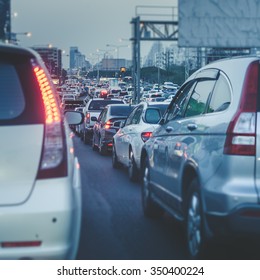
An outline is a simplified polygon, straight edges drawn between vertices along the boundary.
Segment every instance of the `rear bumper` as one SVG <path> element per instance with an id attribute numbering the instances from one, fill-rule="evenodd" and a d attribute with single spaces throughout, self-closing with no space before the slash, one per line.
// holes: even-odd
<path id="1" fill-rule="evenodd" d="M 93 127 L 85 127 L 84 131 L 85 135 L 86 138 L 90 140 L 92 140 L 93 134 Z"/>
<path id="2" fill-rule="evenodd" d="M 102 146 L 106 148 L 108 152 L 109 151 L 112 151 L 113 141 L 113 136 L 114 136 L 116 132 L 113 130 L 105 130 L 103 134 L 102 142 Z"/>
<path id="3" fill-rule="evenodd" d="M 220 215 L 215 213 L 206 213 L 206 220 L 210 230 L 215 234 L 219 236 L 235 235 L 238 236 L 255 236 L 260 234 L 260 205 L 252 204 L 243 204 L 238 207 L 228 214 L 224 215 Z"/>
<path id="4" fill-rule="evenodd" d="M 68 178 L 60 178 L 56 179 L 40 180 L 36 181 L 35 186 L 29 198 L 22 204 L 10 206 L 0 206 L 0 259 L 75 259 L 78 247 L 81 223 L 81 187 L 77 186 L 72 186 Z M 8 248 L 3 248 L 4 244 L 12 242 L 32 242 L 40 241 L 41 245 L 33 247 L 28 246 Z"/>

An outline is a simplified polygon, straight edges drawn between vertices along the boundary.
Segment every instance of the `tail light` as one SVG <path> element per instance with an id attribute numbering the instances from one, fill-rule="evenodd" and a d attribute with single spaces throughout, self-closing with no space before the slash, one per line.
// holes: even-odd
<path id="1" fill-rule="evenodd" d="M 45 121 L 44 142 L 43 149 L 40 166 L 38 174 L 38 178 L 45 178 L 65 176 L 67 173 L 65 158 L 65 149 L 63 133 L 61 122 L 61 115 L 58 102 L 54 94 L 54 90 L 52 86 L 49 82 L 48 78 L 44 70 L 38 66 L 34 66 L 34 71 L 41 93 L 45 111 Z"/>
<path id="2" fill-rule="evenodd" d="M 143 132 L 141 133 L 141 137 L 143 141 L 144 142 L 145 142 L 152 136 L 152 132 Z"/>
<path id="3" fill-rule="evenodd" d="M 110 129 L 112 126 L 113 124 L 114 123 L 109 120 L 105 123 L 104 128 L 106 129 Z"/>
<path id="4" fill-rule="evenodd" d="M 90 123 L 90 115 L 89 111 L 86 115 L 85 119 L 86 123 Z"/>
<path id="5" fill-rule="evenodd" d="M 256 149 L 256 121 L 257 99 L 258 90 L 259 68 L 259 62 L 254 62 L 250 64 L 246 74 L 239 108 L 232 120 L 227 130 L 227 135 L 225 144 L 224 149 L 224 154 L 239 155 L 249 155 L 247 156 L 255 155 Z"/>

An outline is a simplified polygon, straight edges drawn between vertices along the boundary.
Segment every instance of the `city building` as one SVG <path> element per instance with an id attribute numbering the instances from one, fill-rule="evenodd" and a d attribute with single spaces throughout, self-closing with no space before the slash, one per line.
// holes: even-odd
<path id="1" fill-rule="evenodd" d="M 39 53 L 43 60 L 52 77 L 58 78 L 61 77 L 62 71 L 62 50 L 55 47 L 53 47 L 50 45 L 46 46 L 34 46 L 32 47 L 35 51 Z"/>
<path id="2" fill-rule="evenodd" d="M 69 68 L 72 69 L 83 69 L 87 70 L 91 68 L 91 64 L 87 61 L 85 55 L 81 53 L 78 49 L 78 47 L 70 47 L 70 63 Z"/>

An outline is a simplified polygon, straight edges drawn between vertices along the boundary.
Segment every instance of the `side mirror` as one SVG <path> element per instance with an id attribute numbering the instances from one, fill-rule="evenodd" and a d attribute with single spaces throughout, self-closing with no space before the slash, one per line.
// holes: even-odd
<path id="1" fill-rule="evenodd" d="M 83 123 L 84 119 L 84 114 L 82 112 L 74 111 L 65 111 L 64 114 L 64 116 L 66 120 L 69 125 L 78 125 L 82 123 Z"/>
<path id="2" fill-rule="evenodd" d="M 144 117 L 146 122 L 151 124 L 155 124 L 159 122 L 161 118 L 160 110 L 157 108 L 147 108 L 145 113 L 145 117 Z"/>

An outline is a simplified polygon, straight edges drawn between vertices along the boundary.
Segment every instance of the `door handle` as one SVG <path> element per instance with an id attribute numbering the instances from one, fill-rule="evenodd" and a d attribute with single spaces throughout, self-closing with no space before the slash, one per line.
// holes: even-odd
<path id="1" fill-rule="evenodd" d="M 195 130 L 196 128 L 197 130 L 197 125 L 193 123 L 191 123 L 187 125 L 187 128 L 191 131 Z"/>
<path id="2" fill-rule="evenodd" d="M 171 132 L 173 131 L 173 127 L 169 126 L 166 127 L 166 132 L 170 133 Z"/>

